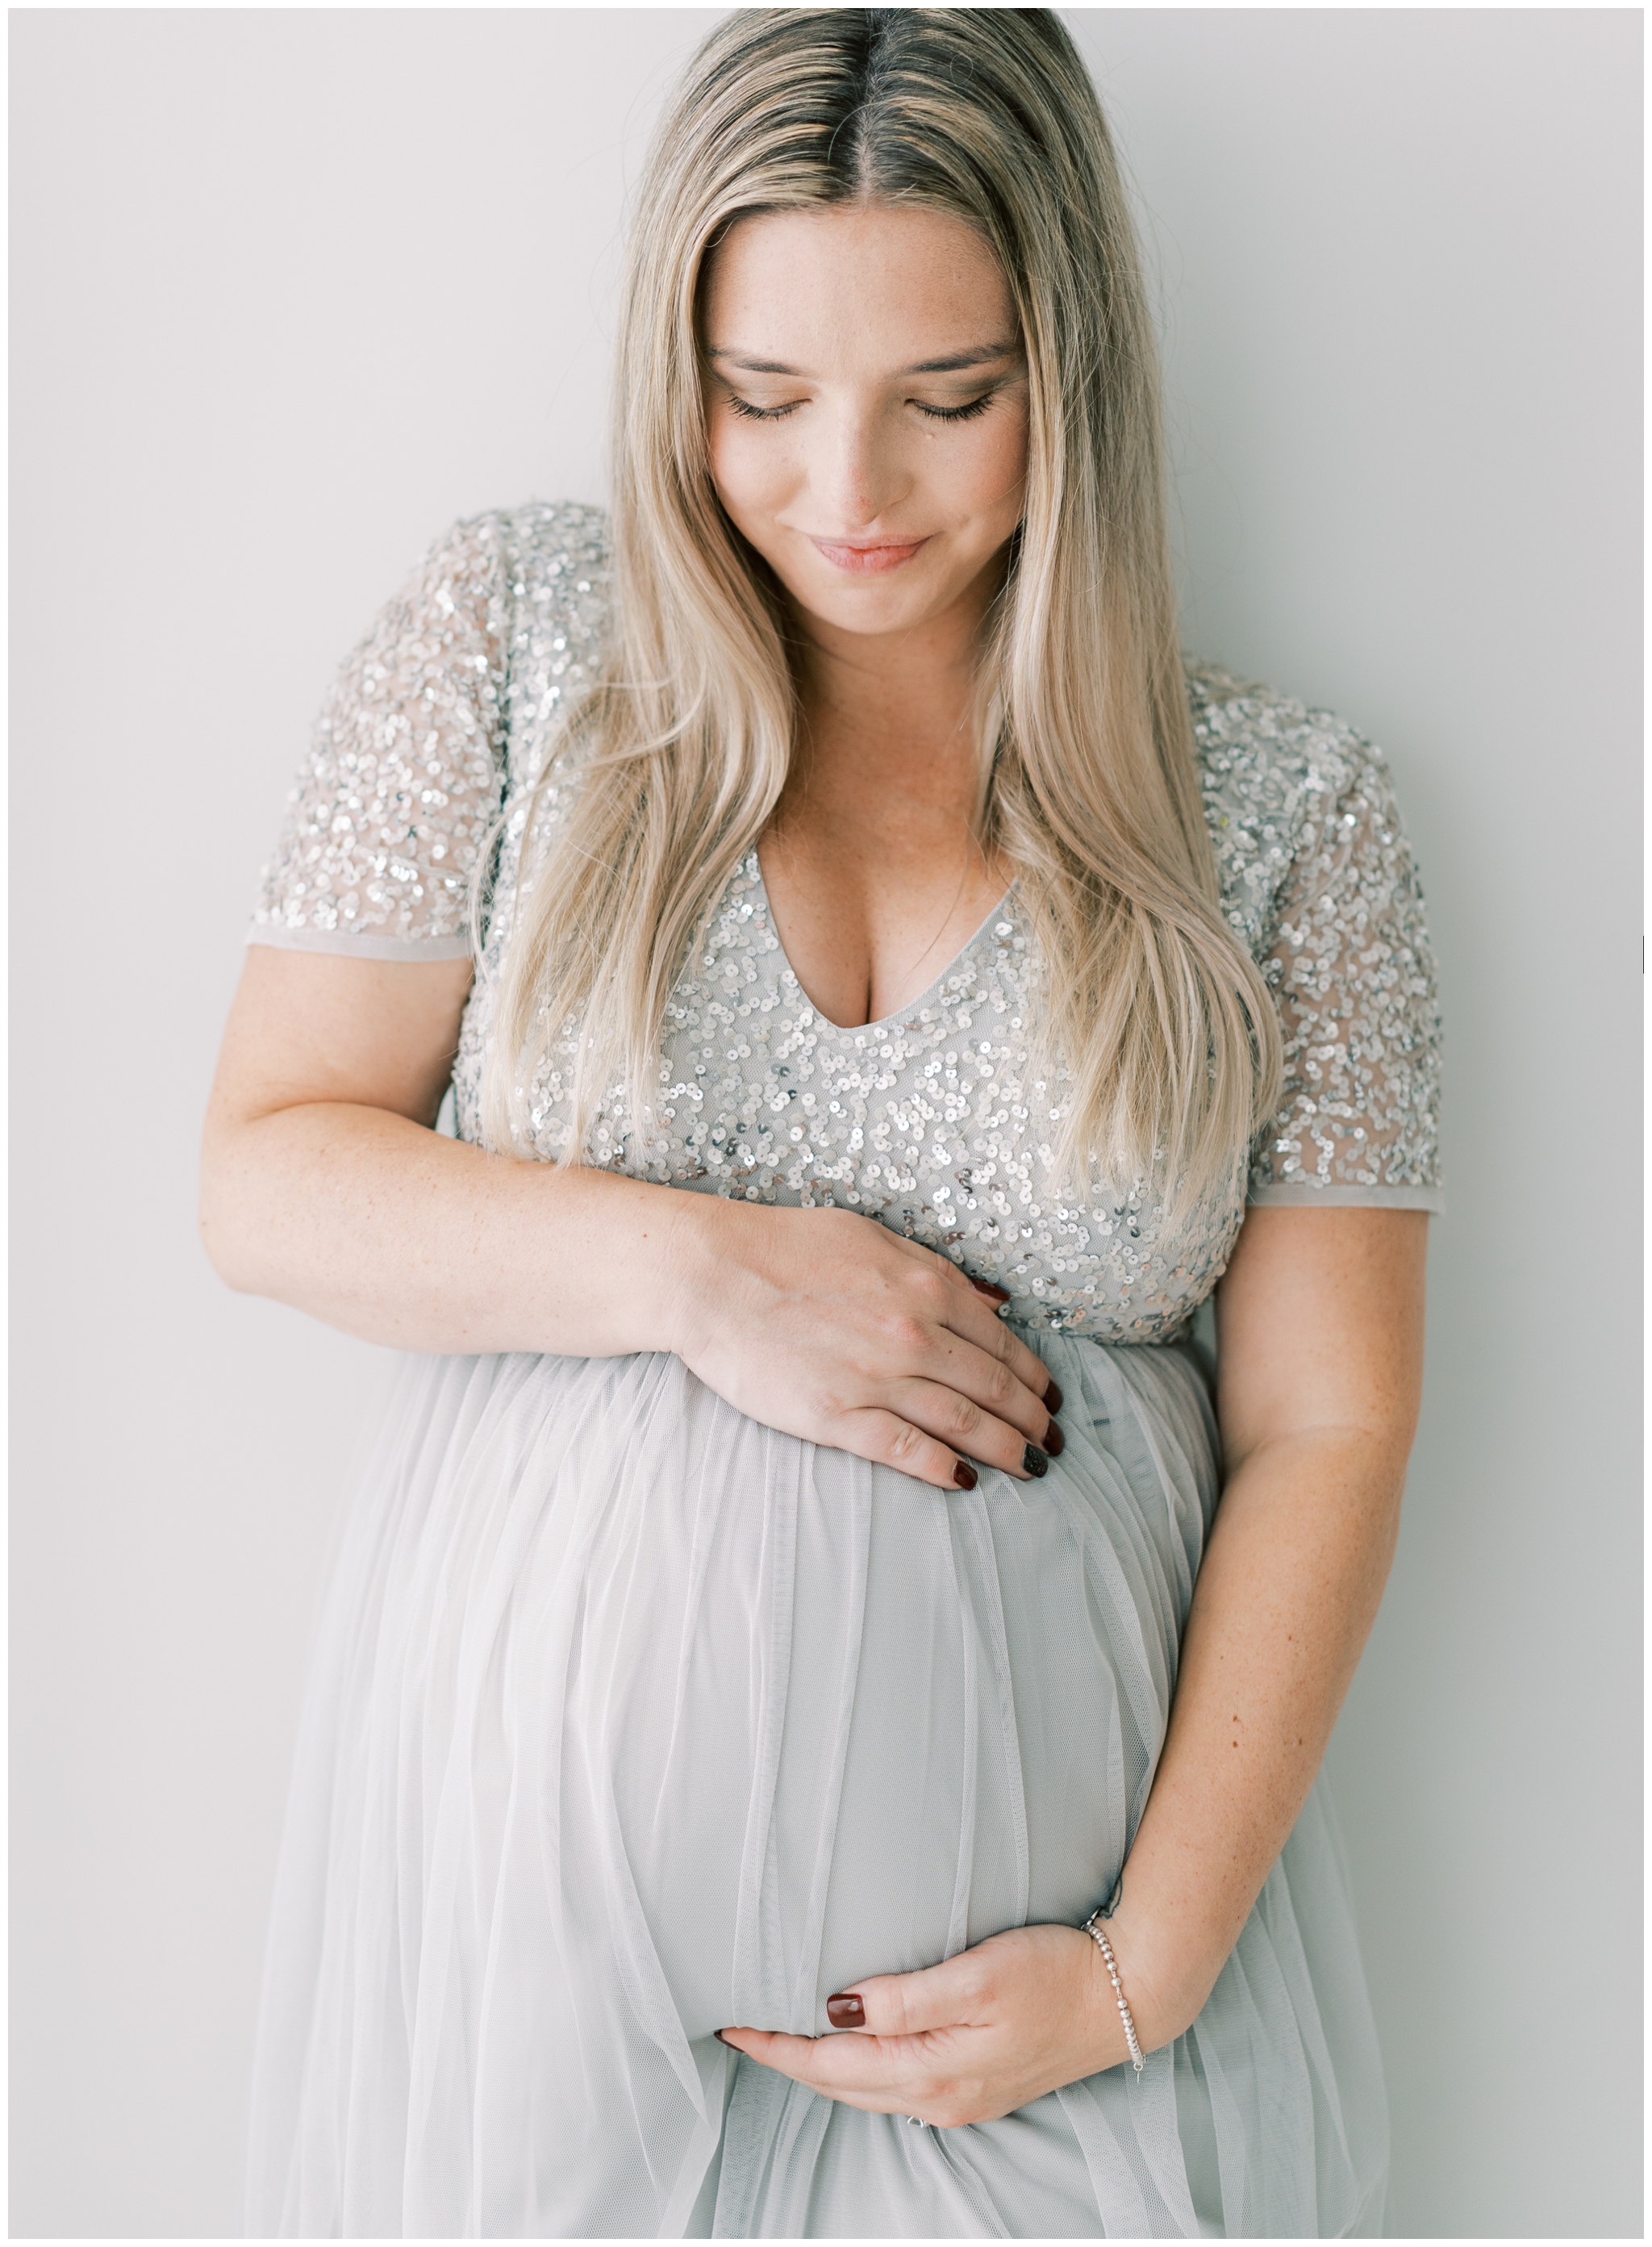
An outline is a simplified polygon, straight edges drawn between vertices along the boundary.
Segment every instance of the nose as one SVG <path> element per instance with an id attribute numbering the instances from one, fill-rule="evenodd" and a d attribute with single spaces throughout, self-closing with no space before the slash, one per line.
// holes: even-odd
<path id="1" fill-rule="evenodd" d="M 898 434 L 875 407 L 844 403 L 821 432 L 825 441 L 816 471 L 816 494 L 829 529 L 852 536 L 869 531 L 891 513 L 911 485 Z"/>

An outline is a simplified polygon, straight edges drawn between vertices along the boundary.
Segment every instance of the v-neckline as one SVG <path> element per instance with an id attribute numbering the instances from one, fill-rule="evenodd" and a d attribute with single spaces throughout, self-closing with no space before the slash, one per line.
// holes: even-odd
<path id="1" fill-rule="evenodd" d="M 788 955 L 781 935 L 757 849 L 752 849 L 751 863 L 761 901 L 783 969 L 788 973 L 819 1022 L 841 1037 L 864 1036 L 898 1027 L 917 1008 L 927 1002 L 973 949 L 997 918 L 1008 908 L 1016 886 L 1014 879 L 965 943 L 920 992 L 893 1013 L 861 1024 L 846 1026 L 836 1023 L 810 996 Z"/>

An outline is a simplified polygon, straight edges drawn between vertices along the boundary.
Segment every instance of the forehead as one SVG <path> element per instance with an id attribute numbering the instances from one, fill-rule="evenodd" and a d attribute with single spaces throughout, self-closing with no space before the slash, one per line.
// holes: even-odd
<path id="1" fill-rule="evenodd" d="M 873 204 L 754 214 L 735 222 L 709 261 L 701 302 L 706 343 L 798 363 L 798 353 L 837 358 L 898 348 L 902 365 L 1015 333 L 1014 309 L 1003 273 L 990 247 L 971 225 L 948 213 L 918 208 Z"/>

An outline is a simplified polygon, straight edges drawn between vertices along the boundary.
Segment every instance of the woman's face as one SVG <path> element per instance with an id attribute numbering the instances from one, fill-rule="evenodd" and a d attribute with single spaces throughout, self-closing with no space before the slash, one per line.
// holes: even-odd
<path id="1" fill-rule="evenodd" d="M 712 260 L 702 305 L 702 345 L 712 476 L 730 519 L 772 567 L 803 615 L 829 627 L 864 635 L 908 632 L 964 604 L 980 613 L 996 583 L 995 563 L 1022 514 L 1027 447 L 1027 384 L 1015 315 L 1000 265 L 986 242 L 963 221 L 928 209 L 873 205 L 754 215 L 736 223 Z"/>

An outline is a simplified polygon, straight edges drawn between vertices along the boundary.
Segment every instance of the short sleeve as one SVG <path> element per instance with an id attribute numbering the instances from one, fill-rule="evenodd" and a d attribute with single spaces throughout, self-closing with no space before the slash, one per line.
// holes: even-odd
<path id="1" fill-rule="evenodd" d="M 1254 1148 L 1248 1199 L 1253 1205 L 1389 1206 L 1439 1211 L 1444 1206 L 1438 1152 L 1440 1024 L 1435 967 L 1418 876 L 1384 763 L 1368 745 L 1344 733 L 1341 746 L 1352 776 L 1304 818 L 1291 864 L 1280 890 L 1271 945 L 1259 956 L 1278 1006 L 1284 1042 L 1285 1093 L 1282 1103 Z"/>
<path id="2" fill-rule="evenodd" d="M 500 806 L 504 755 L 505 572 L 497 522 L 487 517 L 459 525 L 437 543 L 346 662 L 321 712 L 273 858 L 264 871 L 248 942 L 379 960 L 440 960 L 469 956 L 469 891 L 479 853 L 486 847 Z"/>

